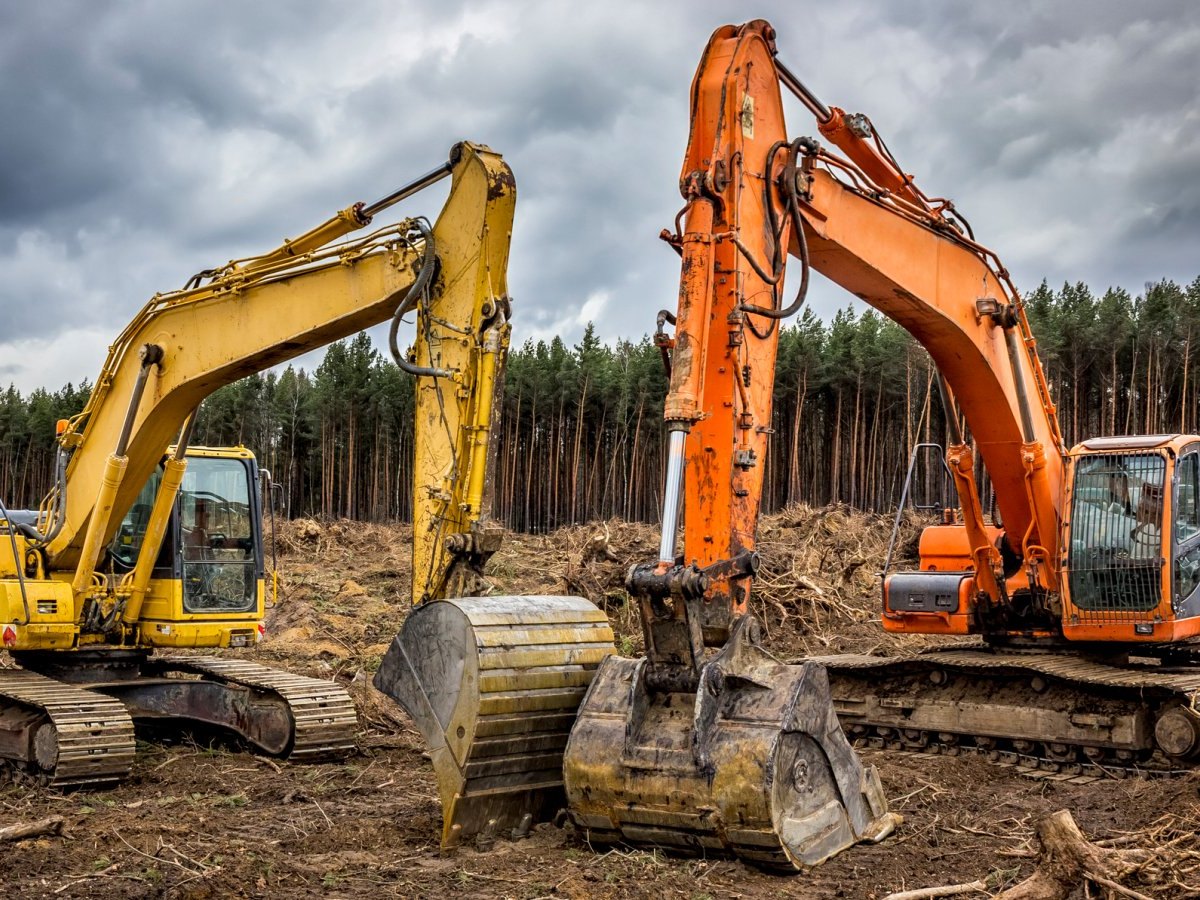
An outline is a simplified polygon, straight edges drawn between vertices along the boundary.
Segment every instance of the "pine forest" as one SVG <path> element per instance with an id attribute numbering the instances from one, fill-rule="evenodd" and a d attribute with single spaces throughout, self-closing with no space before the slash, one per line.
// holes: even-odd
<path id="1" fill-rule="evenodd" d="M 539 532 L 570 523 L 614 517 L 652 522 L 658 517 L 662 458 L 662 408 L 667 382 L 659 349 L 648 339 L 603 344 L 589 325 L 579 344 L 570 347 L 558 338 L 515 346 L 510 354 L 496 445 L 494 515 L 512 529 Z M 895 507 L 913 444 L 944 441 L 943 415 L 931 360 L 904 331 L 874 312 L 846 308 L 825 323 L 808 309 L 780 333 L 773 429 L 764 496 L 767 511 L 797 502 L 818 505 L 839 503 L 876 512 Z M 192 443 L 248 446 L 282 486 L 288 514 L 378 520 L 406 519 L 411 502 L 412 382 L 363 335 L 330 346 L 314 372 L 291 368 L 248 377 L 215 393 L 203 404 Z M 1116 288 L 1098 295 L 1082 282 L 1053 290 L 1043 282 L 1025 301 L 1068 445 L 1091 436 L 1119 433 L 1194 432 L 1198 429 L 1200 288 L 1200 277 L 1185 287 L 1169 281 L 1149 284 L 1138 297 Z M 0 498 L 13 507 L 35 506 L 52 478 L 54 422 L 81 409 L 90 388 L 85 384 L 23 395 L 11 386 L 0 394 Z"/>

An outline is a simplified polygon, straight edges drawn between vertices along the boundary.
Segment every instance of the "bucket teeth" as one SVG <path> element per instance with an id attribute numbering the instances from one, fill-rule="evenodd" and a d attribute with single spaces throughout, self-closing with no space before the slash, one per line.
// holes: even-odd
<path id="1" fill-rule="evenodd" d="M 436 773 L 443 807 L 443 848 L 471 838 L 487 843 L 498 834 L 527 831 L 533 821 L 549 821 L 565 804 L 562 787 L 562 757 L 577 709 L 601 661 L 615 651 L 612 631 L 603 613 L 587 600 L 576 597 L 491 597 L 436 601 L 414 609 L 390 647 L 374 679 L 375 686 L 404 706 L 425 738 Z"/>
<path id="2" fill-rule="evenodd" d="M 606 658 L 582 706 L 565 755 L 564 774 L 571 818 L 592 842 L 666 846 L 683 852 L 728 853 L 765 868 L 788 872 L 818 864 L 859 841 L 881 839 L 895 824 L 873 766 L 864 768 L 838 726 L 824 669 L 817 665 L 785 665 L 736 637 L 700 671 L 696 691 L 653 688 L 649 661 Z"/>

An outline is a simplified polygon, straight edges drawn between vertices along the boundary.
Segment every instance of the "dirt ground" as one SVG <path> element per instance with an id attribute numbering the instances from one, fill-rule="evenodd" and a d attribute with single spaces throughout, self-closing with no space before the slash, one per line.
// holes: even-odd
<path id="1" fill-rule="evenodd" d="M 868 751 L 863 757 L 878 767 L 893 808 L 906 819 L 895 835 L 879 845 L 858 847 L 793 879 L 766 875 L 734 861 L 681 858 L 635 850 L 595 852 L 568 829 L 540 825 L 528 839 L 444 855 L 439 851 L 440 811 L 433 775 L 419 735 L 402 711 L 368 685 L 371 674 L 403 620 L 410 576 L 405 528 L 301 521 L 287 525 L 278 537 L 281 595 L 255 659 L 305 674 L 336 678 L 352 688 L 360 713 L 359 753 L 343 764 L 295 765 L 257 757 L 195 735 L 169 745 L 142 742 L 132 779 L 115 790 L 63 794 L 11 785 L 0 788 L 0 827 L 59 815 L 66 821 L 63 835 L 0 844 L 0 883 L 10 897 L 217 897 L 608 898 L 881 898 L 890 892 L 985 879 L 989 889 L 963 897 L 991 896 L 1032 872 L 1035 820 L 1055 810 L 1069 809 L 1087 837 L 1126 847 L 1171 847 L 1171 863 L 1151 866 L 1127 883 L 1154 898 L 1198 897 L 1200 845 L 1200 776 L 1079 784 L 1033 780 L 975 758 L 917 757 Z M 768 629 L 768 645 L 778 653 L 865 651 L 893 646 L 875 622 L 876 572 L 882 563 L 891 522 L 838 509 L 818 511 L 798 508 L 768 518 L 762 531 L 763 564 L 756 603 Z M 619 586 L 629 563 L 653 556 L 658 542 L 651 527 L 610 522 L 571 528 L 545 536 L 512 535 L 489 569 L 498 593 L 581 593 L 606 607 L 626 655 L 640 652 L 637 624 Z M 916 529 L 910 522 L 901 536 L 901 555 L 914 554 Z"/>

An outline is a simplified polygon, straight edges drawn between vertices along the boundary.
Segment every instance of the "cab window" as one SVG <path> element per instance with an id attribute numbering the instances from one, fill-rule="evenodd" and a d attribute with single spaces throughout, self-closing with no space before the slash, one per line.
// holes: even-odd
<path id="1" fill-rule="evenodd" d="M 1193 452 L 1180 458 L 1176 465 L 1175 492 L 1173 508 L 1173 536 L 1176 547 L 1174 561 L 1175 601 L 1182 601 L 1190 596 L 1200 584 L 1200 453 Z"/>
<path id="2" fill-rule="evenodd" d="M 257 601 L 254 508 L 251 502 L 249 470 L 242 460 L 200 457 L 190 459 L 179 495 L 180 542 L 181 546 L 184 608 L 188 613 L 252 611 Z"/>

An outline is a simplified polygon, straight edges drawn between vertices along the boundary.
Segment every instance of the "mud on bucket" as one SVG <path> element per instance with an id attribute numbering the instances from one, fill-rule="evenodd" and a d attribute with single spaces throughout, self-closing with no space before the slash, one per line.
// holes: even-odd
<path id="1" fill-rule="evenodd" d="M 568 596 L 507 596 L 440 600 L 414 608 L 383 659 L 373 682 L 377 689 L 396 700 L 413 719 L 429 747 L 443 809 L 443 848 L 477 835 L 486 839 L 552 818 L 565 804 L 562 786 L 562 755 L 579 705 L 601 661 L 614 652 L 613 633 L 604 614 L 587 599 Z"/>
<path id="2" fill-rule="evenodd" d="M 728 853 L 763 868 L 791 873 L 819 863 L 860 841 L 880 840 L 893 830 L 900 818 L 890 813 L 875 768 L 863 766 L 838 725 L 824 668 L 816 664 L 786 665 L 747 641 L 733 640 L 701 670 L 695 687 L 656 678 L 647 660 L 605 659 L 580 711 L 563 763 L 571 819 L 592 843 L 624 842 L 705 854 Z"/>

